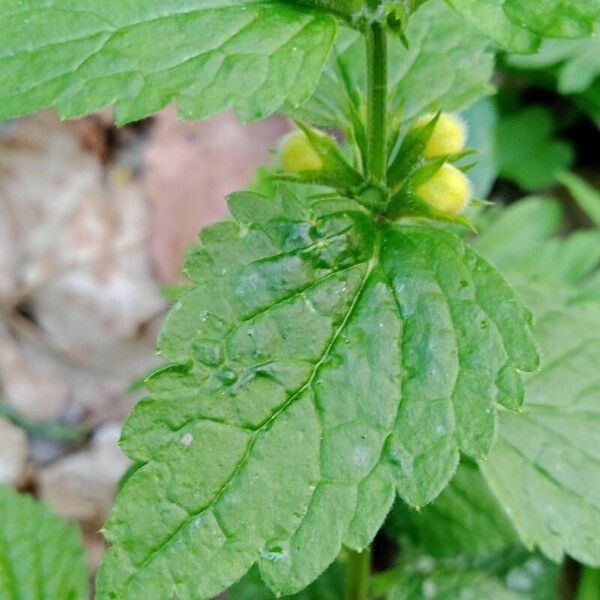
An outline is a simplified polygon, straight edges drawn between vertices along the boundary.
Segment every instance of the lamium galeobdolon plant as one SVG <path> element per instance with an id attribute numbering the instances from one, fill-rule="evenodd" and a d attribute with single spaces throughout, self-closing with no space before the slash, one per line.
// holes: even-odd
<path id="1" fill-rule="evenodd" d="M 469 0 L 279 0 L 0 0 L 0 118 L 10 118 L 52 106 L 65 118 L 77 117 L 113 103 L 119 124 L 145 118 L 174 101 L 182 118 L 204 118 L 232 106 L 243 120 L 259 119 L 277 110 L 294 117 L 298 129 L 282 142 L 278 167 L 261 175 L 251 189 L 228 197 L 231 219 L 204 229 L 183 268 L 191 283 L 167 315 L 158 344 L 166 365 L 147 378 L 148 396 L 136 406 L 123 428 L 122 447 L 136 465 L 117 497 L 104 533 L 110 545 L 96 582 L 98 599 L 202 599 L 216 596 L 243 578 L 230 592 L 232 599 L 297 594 L 312 583 L 313 598 L 339 597 L 327 585 L 339 556 L 346 573 L 346 598 L 432 598 L 523 598 L 500 584 L 480 563 L 447 564 L 426 582 L 407 548 L 403 565 L 371 581 L 367 550 L 397 498 L 402 500 L 392 522 L 405 523 L 411 507 L 423 510 L 419 536 L 434 517 L 426 509 L 463 498 L 483 520 L 466 541 L 449 532 L 440 536 L 468 553 L 472 546 L 494 549 L 521 543 L 559 562 L 566 552 L 586 565 L 600 565 L 600 517 L 597 368 L 585 370 L 586 386 L 552 401 L 545 393 L 559 378 L 551 366 L 524 380 L 550 352 L 551 329 L 564 337 L 597 309 L 558 291 L 551 323 L 532 331 L 532 315 L 520 297 L 540 316 L 539 296 L 524 287 L 519 296 L 495 268 L 465 240 L 471 224 L 464 212 L 472 198 L 466 130 L 456 113 L 490 92 L 495 50 L 534 52 L 545 37 L 589 37 L 600 17 L 600 0 Z M 580 438 L 546 460 L 542 451 L 549 435 L 561 436 L 561 423 L 577 424 Z M 592 328 L 581 327 L 587 346 L 571 345 L 588 367 L 598 342 Z M 563 466 L 591 469 L 584 480 Z M 474 522 L 462 512 L 465 529 Z M 433 542 L 425 532 L 422 547 Z"/>

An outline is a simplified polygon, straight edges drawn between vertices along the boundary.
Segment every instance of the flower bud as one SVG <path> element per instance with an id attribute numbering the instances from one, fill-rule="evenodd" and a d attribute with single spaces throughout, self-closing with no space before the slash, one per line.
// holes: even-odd
<path id="1" fill-rule="evenodd" d="M 445 162 L 440 169 L 430 178 L 416 188 L 415 194 L 430 206 L 448 215 L 457 215 L 463 211 L 468 204 L 471 197 L 471 188 L 469 180 L 464 173 L 452 165 Z"/>
<path id="2" fill-rule="evenodd" d="M 320 171 L 324 166 L 323 160 L 314 148 L 304 131 L 298 130 L 289 134 L 283 141 L 281 148 L 281 163 L 284 170 L 290 173 L 296 174 L 311 171 Z"/>
<path id="3" fill-rule="evenodd" d="M 427 158 L 433 158 L 441 156 L 452 155 L 456 154 L 464 150 L 466 144 L 467 132 L 465 124 L 457 117 L 448 113 L 442 113 L 439 117 L 431 136 L 424 150 L 423 155 Z M 423 117 L 417 120 L 412 127 L 412 130 L 417 130 L 423 128 L 435 118 L 435 115 L 431 114 Z"/>

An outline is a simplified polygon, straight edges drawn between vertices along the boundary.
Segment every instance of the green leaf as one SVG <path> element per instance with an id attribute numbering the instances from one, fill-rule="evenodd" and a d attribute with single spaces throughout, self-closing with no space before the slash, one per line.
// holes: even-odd
<path id="1" fill-rule="evenodd" d="M 0 597 L 4 600 L 18 600 L 32 598 L 43 600 L 85 600 L 88 596 L 88 576 L 85 558 L 85 553 L 78 528 L 65 522 L 54 514 L 44 505 L 5 486 L 0 486 Z"/>
<path id="2" fill-rule="evenodd" d="M 490 50 L 488 41 L 445 5 L 442 0 L 429 0 L 410 19 L 406 32 L 409 48 L 405 47 L 400 39 L 389 38 L 390 110 L 397 113 L 402 106 L 402 118 L 408 120 L 428 111 L 444 110 L 455 111 L 465 108 L 481 97 L 492 93 L 493 89 L 489 82 L 494 69 L 494 55 Z M 291 108 L 290 112 L 307 121 L 322 125 L 337 126 L 343 124 L 347 130 L 353 128 L 347 87 L 365 96 L 367 84 L 364 43 L 356 33 L 346 31 L 341 35 L 333 57 L 329 62 L 313 98 L 298 110 Z"/>
<path id="3" fill-rule="evenodd" d="M 523 270 L 530 264 L 542 244 L 558 233 L 564 216 L 561 205 L 557 200 L 541 196 L 532 196 L 523 199 L 509 207 L 498 210 L 496 206 L 487 211 L 493 215 L 492 222 L 481 228 L 479 234 L 474 240 L 474 246 L 489 260 L 502 271 L 508 268 Z"/>
<path id="4" fill-rule="evenodd" d="M 559 600 L 560 567 L 536 554 L 530 554 L 521 546 L 512 546 L 484 558 L 461 554 L 441 559 L 432 557 L 421 549 L 404 545 L 401 563 L 395 570 L 375 576 L 373 588 L 375 592 L 383 592 L 387 600 L 468 600 L 555 600 Z M 440 522 L 440 529 L 446 526 Z"/>
<path id="5" fill-rule="evenodd" d="M 0 119 L 7 119 L 54 106 L 63 118 L 80 116 L 114 103 L 118 123 L 143 119 L 173 102 L 177 103 L 180 116 L 191 119 L 203 118 L 233 106 L 243 120 L 261 118 L 276 110 L 285 102 L 298 106 L 309 97 L 320 75 L 323 64 L 335 40 L 336 24 L 332 17 L 284 2 L 241 0 L 224 0 L 216 3 L 205 0 L 148 0 L 140 4 L 118 0 L 55 0 L 48 2 L 39 0 L 9 1 L 0 7 Z"/>
<path id="6" fill-rule="evenodd" d="M 600 376 L 596 367 L 600 350 L 600 302 L 575 302 L 558 309 L 541 309 L 535 332 L 541 349 L 542 369 L 527 379 L 525 408 L 518 418 L 508 413 L 501 414 L 499 438 L 488 460 L 479 462 L 481 469 L 493 492 L 509 514 L 523 542 L 529 547 L 537 546 L 547 556 L 559 562 L 566 552 L 585 564 L 600 565 L 600 447 L 597 442 L 600 425 Z M 553 294 L 553 287 L 548 287 L 546 293 Z"/>
<path id="7" fill-rule="evenodd" d="M 473 196 L 480 199 L 487 198 L 497 177 L 497 167 L 494 157 L 495 130 L 498 119 L 496 104 L 489 98 L 483 98 L 461 114 L 467 125 L 468 133 L 467 147 L 477 151 L 475 158 L 477 163 L 474 168 L 469 171 L 468 175 L 473 188 Z"/>
<path id="8" fill-rule="evenodd" d="M 503 48 L 516 53 L 530 53 L 536 51 L 544 37 L 567 38 L 577 38 L 590 36 L 600 16 L 600 0 L 542 0 L 534 2 L 530 0 L 447 0 L 449 4 Z"/>
<path id="9" fill-rule="evenodd" d="M 304 590 L 291 596 L 285 596 L 291 600 L 340 600 L 344 599 L 345 573 L 344 565 L 340 562 L 336 561 L 314 582 Z M 227 594 L 228 600 L 275 600 L 276 596 L 266 587 L 261 578 L 258 569 L 253 568 L 245 577 L 228 590 Z"/>
<path id="10" fill-rule="evenodd" d="M 429 555 L 437 557 L 450 557 L 459 555 L 480 557 L 492 554 L 517 543 L 518 539 L 508 518 L 501 509 L 482 478 L 476 465 L 463 462 L 449 485 L 433 503 L 418 512 L 398 501 L 390 517 L 389 530 L 397 539 L 408 535 L 412 542 Z"/>
<path id="11" fill-rule="evenodd" d="M 433 501 L 454 474 L 461 451 L 476 457 L 486 456 L 495 437 L 497 403 L 518 407 L 521 397 L 519 370 L 533 370 L 538 358 L 528 330 L 530 316 L 501 277 L 455 235 L 424 226 L 379 224 L 357 204 L 347 199 L 299 198 L 292 187 L 282 187 L 273 199 L 247 192 L 229 197 L 232 220 L 203 230 L 202 245 L 191 252 L 184 271 L 196 284 L 172 309 L 160 337 L 160 351 L 169 364 L 148 380 L 151 396 L 136 406 L 123 431 L 123 448 L 134 461 L 146 463 L 129 478 L 118 498 L 105 531 L 112 544 L 99 577 L 99 598 L 136 598 L 150 590 L 158 597 L 209 598 L 234 583 L 255 563 L 273 592 L 293 594 L 311 582 L 336 558 L 343 543 L 357 549 L 370 542 L 383 521 L 397 492 L 413 506 Z"/>
<path id="12" fill-rule="evenodd" d="M 500 175 L 516 183 L 526 190 L 533 190 L 547 187 L 555 183 L 558 176 L 572 164 L 574 158 L 573 151 L 569 144 L 554 138 L 555 124 L 550 112 L 542 107 L 531 107 L 505 117 L 500 120 L 497 127 L 495 155 Z"/>
<path id="13" fill-rule="evenodd" d="M 585 112 L 586 112 L 596 125 L 596 127 L 600 129 L 600 78 L 593 83 L 591 87 L 574 97 L 577 105 Z"/>
<path id="14" fill-rule="evenodd" d="M 402 574 L 395 585 L 386 596 L 386 600 L 460 600 L 464 598 L 491 599 L 496 600 L 523 600 L 522 596 L 504 587 L 498 580 L 483 572 L 458 568 L 435 569 L 431 574 L 411 573 Z"/>
<path id="15" fill-rule="evenodd" d="M 505 587 L 517 593 L 525 600 L 561 600 L 562 572 L 562 566 L 547 559 L 538 553 L 531 554 L 522 546 L 517 546 L 505 550 L 490 558 L 478 563 L 479 568 L 499 579 Z"/>
<path id="16" fill-rule="evenodd" d="M 501 211 L 495 220 L 486 227 L 482 227 L 482 233 L 474 242 L 475 247 L 495 265 L 508 275 L 510 279 L 519 281 L 536 280 L 566 284 L 580 284 L 593 274 L 600 264 L 600 233 L 597 229 L 577 231 L 566 238 L 560 238 L 556 236 L 562 223 L 563 212 L 558 202 L 548 198 L 533 196 L 520 201 Z M 555 293 L 548 296 L 553 299 L 557 299 Z M 526 291 L 531 292 L 530 285 Z M 542 288 L 540 293 L 547 291 Z M 492 213 L 499 212 L 492 209 Z"/>
<path id="17" fill-rule="evenodd" d="M 600 76 L 600 30 L 589 39 L 577 40 L 546 40 L 536 54 L 524 56 L 509 56 L 507 60 L 510 65 L 526 70 L 538 70 L 553 67 L 557 69 L 559 91 L 564 94 L 581 93 L 591 86 L 595 79 Z"/>
<path id="18" fill-rule="evenodd" d="M 595 599 L 600 588 L 600 569 L 583 568 L 581 573 L 578 587 L 576 600 L 595 600 Z"/>

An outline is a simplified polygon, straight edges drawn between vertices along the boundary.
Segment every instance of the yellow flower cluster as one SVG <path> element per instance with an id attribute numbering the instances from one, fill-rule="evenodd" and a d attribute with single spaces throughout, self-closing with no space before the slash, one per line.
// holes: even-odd
<path id="1" fill-rule="evenodd" d="M 429 205 L 450 215 L 456 215 L 460 213 L 467 207 L 472 195 L 470 182 L 463 172 L 450 163 L 444 163 L 440 169 L 428 180 L 420 185 L 415 191 L 418 196 Z M 431 159 L 458 154 L 465 149 L 467 134 L 466 126 L 459 118 L 450 114 L 444 113 L 439 116 L 431 136 L 423 152 L 424 157 Z M 427 115 L 414 122 L 413 131 L 429 125 L 436 115 Z"/>

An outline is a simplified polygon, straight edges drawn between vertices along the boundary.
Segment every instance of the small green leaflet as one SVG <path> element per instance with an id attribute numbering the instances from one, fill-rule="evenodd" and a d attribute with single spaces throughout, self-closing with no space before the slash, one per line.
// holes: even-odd
<path id="1" fill-rule="evenodd" d="M 196 285 L 175 304 L 163 327 L 159 348 L 168 364 L 148 380 L 151 396 L 136 406 L 123 431 L 123 448 L 134 461 L 144 463 L 126 482 L 105 530 L 111 544 L 99 577 L 99 598 L 134 599 L 152 590 L 157 597 L 208 598 L 226 589 L 256 563 L 266 584 L 276 593 L 294 594 L 315 579 L 337 557 L 342 544 L 359 549 L 370 542 L 386 516 L 397 491 L 412 506 L 432 501 L 454 475 L 461 451 L 474 457 L 486 456 L 496 435 L 496 404 L 518 407 L 522 394 L 519 370 L 534 370 L 538 355 L 529 334 L 530 316 L 498 273 L 454 235 L 428 226 L 379 224 L 359 205 L 347 199 L 300 198 L 289 185 L 270 198 L 251 193 L 235 194 L 228 201 L 233 220 L 203 230 L 200 246 L 190 254 L 184 271 Z"/>
<path id="2" fill-rule="evenodd" d="M 488 41 L 440 0 L 429 0 L 410 19 L 406 32 L 409 48 L 405 48 L 400 40 L 392 36 L 388 38 L 390 73 L 390 111 L 397 112 L 402 107 L 402 119 L 410 119 L 426 111 L 442 109 L 452 111 L 463 109 L 479 98 L 492 93 L 493 89 L 489 82 L 494 69 L 494 57 Z M 291 106 L 287 111 L 305 120 L 322 125 L 337 126 L 341 124 L 350 129 L 351 119 L 346 88 L 353 94 L 359 91 L 365 98 L 366 90 L 366 62 L 364 44 L 357 33 L 344 31 L 340 37 L 333 56 L 328 63 L 316 92 L 312 99 L 298 110 Z"/>
<path id="3" fill-rule="evenodd" d="M 577 38 L 590 36 L 600 17 L 600 0 L 448 0 L 446 1 L 469 21 L 505 49 L 517 53 L 531 53 L 537 50 L 543 38 Z"/>
<path id="4" fill-rule="evenodd" d="M 242 0 L 146 0 L 142 2 L 124 2 L 120 0 L 7 0 L 0 5 L 0 120 L 22 115 L 54 106 L 64 119 L 80 116 L 114 103 L 116 119 L 121 124 L 148 116 L 175 101 L 181 117 L 193 119 L 206 117 L 233 106 L 243 120 L 257 119 L 275 111 L 286 101 L 296 106 L 308 98 L 317 82 L 324 62 L 335 40 L 336 24 L 333 17 L 285 2 Z"/>
<path id="5" fill-rule="evenodd" d="M 8 487 L 0 486 L 0 599 L 5 600 L 19 600 L 29 598 L 44 600 L 84 600 L 88 598 L 88 575 L 84 550 L 78 528 L 65 522 L 54 514 L 43 504 L 37 503 L 29 497 L 23 496 Z"/>
<path id="6" fill-rule="evenodd" d="M 536 546 L 550 558 L 560 562 L 565 552 L 583 563 L 600 566 L 600 446 L 597 439 L 600 426 L 600 375 L 597 367 L 600 354 L 600 303 L 591 301 L 568 304 L 562 309 L 551 309 L 540 316 L 535 328 L 542 355 L 542 369 L 527 379 L 525 407 L 517 419 L 506 411 L 501 417 L 498 440 L 488 460 L 480 462 L 481 470 L 497 498 L 508 512 L 523 542 L 530 547 Z M 548 285 L 546 294 L 554 290 Z"/>

